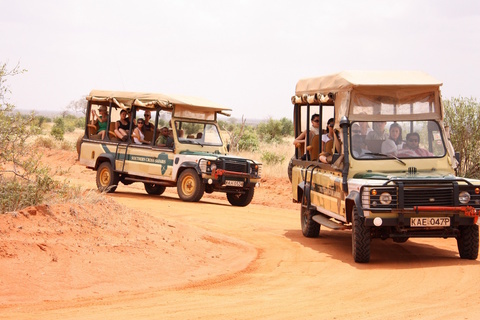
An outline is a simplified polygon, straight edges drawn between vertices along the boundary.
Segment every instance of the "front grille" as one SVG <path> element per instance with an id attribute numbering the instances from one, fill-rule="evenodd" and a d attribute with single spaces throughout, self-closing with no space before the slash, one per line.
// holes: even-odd
<path id="1" fill-rule="evenodd" d="M 236 172 L 247 172 L 247 163 L 245 162 L 233 162 L 225 161 L 224 166 L 225 164 L 225 170 Z"/>
<path id="2" fill-rule="evenodd" d="M 423 206 L 454 206 L 453 193 L 453 187 L 445 187 L 441 188 L 437 187 L 408 187 L 406 186 L 404 190 L 404 207 Z"/>

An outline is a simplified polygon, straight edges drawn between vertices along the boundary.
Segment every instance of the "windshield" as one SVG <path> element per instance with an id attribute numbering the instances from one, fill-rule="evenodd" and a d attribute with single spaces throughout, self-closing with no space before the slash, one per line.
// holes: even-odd
<path id="1" fill-rule="evenodd" d="M 175 125 L 178 139 L 178 142 L 184 144 L 195 144 L 217 146 L 221 146 L 223 145 L 221 137 L 217 127 L 213 124 L 198 123 L 194 122 L 182 121 L 175 121 Z"/>
<path id="2" fill-rule="evenodd" d="M 351 135 L 350 147 L 353 158 L 362 160 L 369 159 L 373 159 L 398 158 L 402 159 L 409 158 L 420 158 L 443 157 L 446 151 L 445 146 L 440 128 L 437 122 L 433 121 L 400 121 L 394 122 L 386 121 L 358 121 L 351 124 Z"/>

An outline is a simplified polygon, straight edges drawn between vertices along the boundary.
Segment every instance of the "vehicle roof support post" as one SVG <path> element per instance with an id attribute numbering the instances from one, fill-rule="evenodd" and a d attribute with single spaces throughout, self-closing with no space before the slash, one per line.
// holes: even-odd
<path id="1" fill-rule="evenodd" d="M 348 176 L 349 161 L 348 130 L 349 126 L 350 128 L 350 123 L 347 117 L 343 116 L 345 117 L 342 117 L 340 123 L 340 127 L 342 128 L 343 140 L 343 145 L 344 165 L 342 171 L 342 187 L 344 192 L 348 194 L 348 182 L 347 184 Z"/>
<path id="2" fill-rule="evenodd" d="M 304 150 L 305 150 L 306 158 L 309 162 L 310 158 L 309 152 L 308 154 L 306 147 L 310 144 L 310 128 L 309 130 L 310 124 L 310 104 L 307 104 L 306 121 L 306 132 Z"/>

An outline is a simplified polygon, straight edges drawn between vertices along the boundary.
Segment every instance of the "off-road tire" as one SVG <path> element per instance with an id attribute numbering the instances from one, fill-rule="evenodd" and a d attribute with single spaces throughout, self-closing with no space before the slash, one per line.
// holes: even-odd
<path id="1" fill-rule="evenodd" d="M 147 193 L 151 195 L 159 195 L 163 194 L 166 189 L 166 187 L 165 186 L 152 183 L 144 183 L 144 186 Z"/>
<path id="2" fill-rule="evenodd" d="M 248 205 L 252 201 L 254 194 L 254 188 L 252 187 L 243 191 L 246 191 L 243 193 L 227 193 L 227 199 L 231 205 L 236 206 L 243 207 Z"/>
<path id="3" fill-rule="evenodd" d="M 295 159 L 295 154 L 290 160 L 288 164 L 287 172 L 289 180 L 290 180 L 290 184 L 292 182 L 292 178 L 293 164 L 293 159 Z"/>
<path id="4" fill-rule="evenodd" d="M 180 175 L 177 182 L 177 192 L 181 200 L 188 202 L 197 202 L 201 199 L 203 195 L 205 190 L 205 186 L 197 172 L 193 169 L 189 168 L 183 171 Z"/>
<path id="5" fill-rule="evenodd" d="M 83 142 L 83 140 L 84 134 L 83 134 L 77 138 L 76 147 L 78 158 L 79 159 L 80 159 L 81 145 Z"/>
<path id="6" fill-rule="evenodd" d="M 398 243 L 404 243 L 408 241 L 409 237 L 395 237 L 394 239 L 393 237 L 393 242 Z"/>
<path id="7" fill-rule="evenodd" d="M 307 209 L 306 205 L 302 204 L 301 208 L 301 212 L 300 216 L 301 220 L 301 224 L 302 234 L 306 237 L 311 238 L 315 238 L 319 236 L 321 225 L 316 222 L 312 218 L 314 215 L 315 211 L 313 210 Z"/>
<path id="8" fill-rule="evenodd" d="M 366 263 L 370 261 L 370 248 L 371 240 L 370 229 L 365 224 L 365 218 L 360 216 L 358 212 L 356 207 L 353 208 L 352 241 L 352 254 L 355 262 L 360 263 Z"/>
<path id="9" fill-rule="evenodd" d="M 107 161 L 100 164 L 97 170 L 96 178 L 96 182 L 98 190 L 102 192 L 111 193 L 115 192 L 116 189 L 119 182 L 119 177 L 118 173 L 114 172 L 111 163 Z"/>
<path id="10" fill-rule="evenodd" d="M 478 256 L 479 246 L 479 229 L 478 225 L 469 225 L 467 226 L 459 226 L 460 235 L 456 239 L 457 241 L 457 245 L 460 257 L 463 259 L 476 260 Z"/>

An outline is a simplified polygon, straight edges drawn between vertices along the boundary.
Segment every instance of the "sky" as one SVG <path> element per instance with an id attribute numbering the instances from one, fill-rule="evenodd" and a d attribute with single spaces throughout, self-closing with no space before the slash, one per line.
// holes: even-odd
<path id="1" fill-rule="evenodd" d="M 18 64 L 28 72 L 6 79 L 9 90 L 8 101 L 23 110 L 65 111 L 71 101 L 82 99 L 93 89 L 150 92 L 196 96 L 205 98 L 232 109 L 232 117 L 253 120 L 291 118 L 294 110 L 290 100 L 299 79 L 324 75 L 347 70 L 418 70 L 426 72 L 443 82 L 442 91 L 443 100 L 461 96 L 480 99 L 480 1 L 422 0 L 385 1 L 381 0 L 329 0 L 209 0 L 131 1 L 73 0 L 53 1 L 0 0 L 0 64 L 5 63 L 11 68 Z"/>

